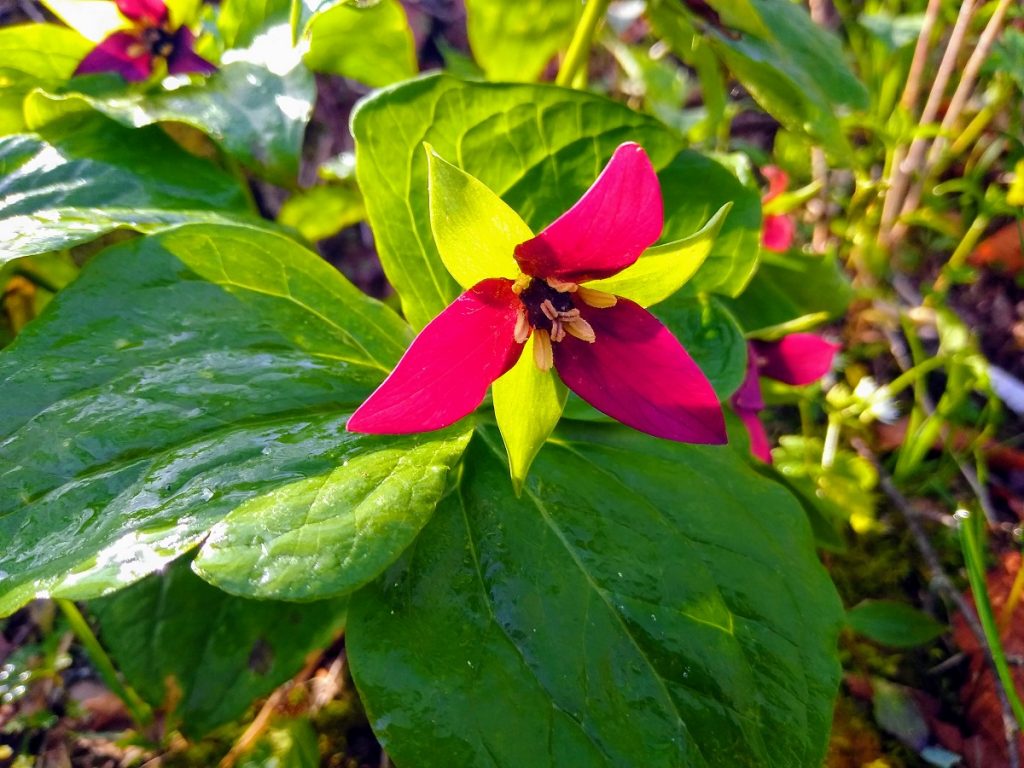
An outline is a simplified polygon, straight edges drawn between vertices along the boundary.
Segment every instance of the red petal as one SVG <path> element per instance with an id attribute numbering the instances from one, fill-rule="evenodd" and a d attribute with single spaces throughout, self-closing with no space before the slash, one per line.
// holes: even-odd
<path id="1" fill-rule="evenodd" d="M 126 17 L 133 20 L 150 22 L 155 25 L 163 24 L 168 19 L 168 8 L 162 0 L 114 0 L 120 12 Z"/>
<path id="2" fill-rule="evenodd" d="M 402 434 L 440 429 L 467 415 L 479 405 L 491 383 L 513 366 L 523 349 L 513 338 L 520 301 L 511 289 L 512 281 L 495 278 L 482 281 L 464 293 L 422 330 L 390 375 L 350 418 L 346 427 L 351 431 L 378 434 Z"/>
<path id="3" fill-rule="evenodd" d="M 785 191 L 789 183 L 789 178 L 785 171 L 773 165 L 763 166 L 761 171 L 769 185 L 768 190 L 762 198 L 762 202 L 767 202 L 777 197 Z"/>
<path id="4" fill-rule="evenodd" d="M 217 71 L 217 67 L 194 52 L 194 34 L 186 27 L 181 27 L 175 34 L 174 49 L 167 61 L 169 73 L 173 75 L 182 74 L 196 73 L 209 75 Z"/>
<path id="5" fill-rule="evenodd" d="M 772 463 L 769 439 L 765 428 L 758 415 L 758 411 L 734 407 L 735 412 L 745 426 L 749 435 L 751 452 L 755 457 L 767 463 Z"/>
<path id="6" fill-rule="evenodd" d="M 791 246 L 795 236 L 795 225 L 791 217 L 787 215 L 768 215 L 764 218 L 761 242 L 764 248 L 777 252 L 786 252 Z"/>
<path id="7" fill-rule="evenodd" d="M 152 57 L 148 50 L 135 34 L 123 31 L 113 33 L 96 46 L 79 64 L 74 73 L 76 75 L 110 72 L 119 73 L 126 81 L 145 81 L 152 73 Z M 131 55 L 130 51 L 137 50 L 143 51 L 140 55 Z"/>
<path id="8" fill-rule="evenodd" d="M 758 357 L 755 349 L 751 343 L 748 347 L 748 359 L 745 377 L 741 385 L 732 396 L 731 403 L 735 410 L 743 409 L 757 411 L 763 410 L 765 406 L 760 385 L 758 366 Z"/>
<path id="9" fill-rule="evenodd" d="M 595 408 L 629 426 L 655 436 L 690 443 L 723 444 L 727 439 L 721 407 L 710 383 L 682 346 L 654 316 L 633 302 L 620 298 L 615 306 L 604 309 L 580 307 L 581 313 L 594 329 L 596 341 L 589 343 L 570 336 L 553 346 L 556 369 L 565 384 Z"/>
<path id="10" fill-rule="evenodd" d="M 761 375 L 792 385 L 804 385 L 816 381 L 829 372 L 839 347 L 814 334 L 800 333 L 786 336 L 775 342 L 756 341 L 752 342 L 752 350 L 758 358 L 758 365 Z"/>
<path id="11" fill-rule="evenodd" d="M 515 257 L 523 272 L 531 276 L 577 282 L 611 276 L 632 264 L 644 250 L 656 241 L 661 234 L 663 217 L 660 187 L 656 174 L 643 148 L 634 143 L 626 143 L 617 148 L 611 160 L 591 187 L 573 207 L 535 237 L 516 248 Z"/>

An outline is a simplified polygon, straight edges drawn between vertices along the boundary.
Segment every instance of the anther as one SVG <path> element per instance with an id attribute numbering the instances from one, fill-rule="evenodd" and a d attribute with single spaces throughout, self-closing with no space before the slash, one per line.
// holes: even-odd
<path id="1" fill-rule="evenodd" d="M 552 342 L 560 342 L 565 338 L 566 332 L 564 324 L 559 320 L 553 320 L 550 335 Z"/>
<path id="2" fill-rule="evenodd" d="M 576 283 L 559 280 L 556 278 L 547 278 L 546 282 L 553 289 L 561 293 L 572 292 L 576 292 L 579 287 Z"/>
<path id="3" fill-rule="evenodd" d="M 596 308 L 608 308 L 616 305 L 617 301 L 617 297 L 609 293 L 595 289 L 580 286 L 577 291 L 577 295 L 586 305 Z"/>
<path id="4" fill-rule="evenodd" d="M 527 341 L 531 332 L 531 327 L 524 309 L 519 309 L 517 316 L 514 332 L 514 338 L 516 342 L 521 344 Z"/>
<path id="5" fill-rule="evenodd" d="M 534 356 L 535 362 L 539 370 L 544 371 L 549 371 L 553 365 L 553 352 L 549 333 L 543 329 L 535 329 L 534 336 Z"/>
<path id="6" fill-rule="evenodd" d="M 539 307 L 546 318 L 554 322 L 559 317 L 559 313 L 550 299 L 542 301 Z"/>
<path id="7" fill-rule="evenodd" d="M 593 343 L 596 338 L 595 332 L 590 324 L 581 317 L 577 318 L 564 324 L 564 330 L 571 335 L 579 339 L 588 343 Z"/>

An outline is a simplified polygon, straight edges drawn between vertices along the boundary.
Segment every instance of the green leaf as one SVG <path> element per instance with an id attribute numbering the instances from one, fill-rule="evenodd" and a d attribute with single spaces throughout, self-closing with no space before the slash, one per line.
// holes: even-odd
<path id="1" fill-rule="evenodd" d="M 189 225 L 108 249 L 92 260 L 0 357 L 0 432 L 5 470 L 0 481 L 0 540 L 7 542 L 0 555 L 0 616 L 41 594 L 83 599 L 132 583 L 203 541 L 210 529 L 243 503 L 299 482 L 329 477 L 331 489 L 345 489 L 354 505 L 366 504 L 354 490 L 372 455 L 381 451 L 455 451 L 464 434 L 456 430 L 402 438 L 350 434 L 343 428 L 349 415 L 391 368 L 407 346 L 410 331 L 393 312 L 358 291 L 315 254 L 272 232 L 239 226 Z M 408 503 L 401 493 L 409 475 L 386 476 L 365 498 L 383 500 L 376 514 L 388 516 Z M 307 579 L 306 596 L 337 592 L 341 573 L 325 581 Z M 279 494 L 281 517 L 295 515 L 298 501 L 289 493 Z M 269 589 L 253 583 L 251 593 L 267 594 Z"/>
<path id="2" fill-rule="evenodd" d="M 281 38 L 281 45 L 289 44 L 293 41 L 289 26 L 292 0 L 223 0 L 217 19 L 217 24 L 227 48 L 248 48 L 262 35 L 266 35 L 267 29 L 286 27 L 287 34 Z"/>
<path id="3" fill-rule="evenodd" d="M 928 643 L 945 633 L 948 628 L 931 617 L 907 604 L 890 600 L 865 600 L 847 612 L 847 624 L 857 632 L 884 645 L 901 648 L 908 648 Z"/>
<path id="4" fill-rule="evenodd" d="M 196 738 L 242 715 L 256 698 L 264 696 L 300 671 L 308 654 L 329 643 L 344 625 L 347 599 L 299 605 L 282 602 L 247 600 L 228 595 L 202 581 L 190 571 L 187 559 L 181 559 L 162 574 L 155 574 L 116 594 L 90 602 L 89 608 L 99 625 L 101 640 L 131 687 L 155 709 L 172 701 L 175 709 L 168 713 L 168 732 L 180 724 L 187 734 Z"/>
<path id="5" fill-rule="evenodd" d="M 533 237 L 533 233 L 514 210 L 478 180 L 445 160 L 427 144 L 429 187 L 428 185 L 431 230 L 442 261 L 450 274 L 466 290 L 485 279 L 495 277 L 515 278 L 521 272 L 513 257 L 515 247 Z"/>
<path id="6" fill-rule="evenodd" d="M 429 222 L 427 161 L 420 144 L 425 141 L 501 197 L 535 232 L 553 221 L 585 192 L 619 144 L 630 139 L 643 145 L 658 168 L 665 165 L 679 150 L 678 140 L 658 122 L 600 96 L 551 86 L 539 86 L 467 83 L 445 75 L 431 75 L 375 93 L 361 103 L 353 115 L 352 128 L 356 139 L 357 173 L 385 272 L 401 297 L 405 315 L 416 329 L 422 327 L 460 293 L 458 283 L 448 275 L 433 243 Z M 722 203 L 693 214 L 693 222 L 677 236 L 694 232 Z"/>
<path id="7" fill-rule="evenodd" d="M 616 425 L 563 425 L 537 459 L 522 500 L 508 490 L 498 436 L 486 431 L 470 445 L 459 490 L 445 500 L 408 555 L 351 600 L 347 645 L 352 670 L 378 738 L 398 765 L 585 766 L 768 766 L 817 768 L 823 759 L 840 670 L 834 645 L 843 615 L 828 577 L 816 558 L 803 512 L 780 486 L 763 480 L 729 449 L 696 447 L 652 439 Z"/>
<path id="8" fill-rule="evenodd" d="M 831 154 L 838 157 L 849 156 L 851 149 L 840 126 L 838 115 L 844 108 L 864 109 L 868 102 L 866 90 L 846 65 L 841 45 L 833 35 L 814 23 L 803 8 L 787 0 L 746 0 L 739 5 L 733 0 L 710 0 L 709 7 L 720 15 L 720 21 L 736 30 L 724 30 L 720 24 L 687 13 L 681 5 L 665 0 L 657 0 L 647 6 L 655 31 L 682 53 L 692 42 L 696 25 L 721 59 L 765 110 L 791 130 L 807 133 L 822 143 Z"/>
<path id="9" fill-rule="evenodd" d="M 444 491 L 449 470 L 460 458 L 470 436 L 468 432 L 452 439 L 429 440 L 417 445 L 382 449 L 347 461 L 333 472 L 289 484 L 240 505 L 213 528 L 192 566 L 208 581 L 236 594 L 297 600 L 349 593 L 374 578 L 412 542 L 429 519 Z"/>
<path id="10" fill-rule="evenodd" d="M 278 224 L 296 229 L 307 241 L 316 242 L 330 237 L 344 229 L 365 220 L 366 212 L 361 193 L 355 183 L 342 183 L 314 187 L 295 194 L 282 205 L 278 215 Z"/>
<path id="11" fill-rule="evenodd" d="M 490 81 L 536 81 L 554 55 L 568 46 L 582 11 L 582 4 L 576 0 L 521 0 L 511 7 L 503 0 L 466 0 L 467 32 L 472 53 Z"/>
<path id="12" fill-rule="evenodd" d="M 60 25 L 45 23 L 32 23 L 0 29 L 0 76 L 7 81 L 6 87 L 10 87 L 10 81 L 49 82 L 60 82 L 69 79 L 80 62 L 93 48 L 93 44 L 76 31 Z"/>
<path id="13" fill-rule="evenodd" d="M 379 0 L 368 4 L 348 2 L 337 3 L 313 16 L 308 26 L 309 49 L 304 58 L 305 64 L 314 71 L 341 75 L 378 88 L 414 76 L 418 71 L 415 44 L 406 14 L 398 0 Z"/>
<path id="14" fill-rule="evenodd" d="M 321 764 L 317 733 L 307 718 L 295 718 L 267 730 L 251 751 L 242 756 L 238 763 L 238 768 L 318 768 Z"/>
<path id="15" fill-rule="evenodd" d="M 590 282 L 586 286 L 628 298 L 645 307 L 656 304 L 668 298 L 683 286 L 698 270 L 711 252 L 713 245 L 732 204 L 727 203 L 700 229 L 688 237 L 669 243 L 647 249 L 635 263 L 613 277 Z"/>
<path id="16" fill-rule="evenodd" d="M 192 126 L 210 136 L 224 151 L 255 172 L 283 185 L 293 185 L 298 173 L 304 133 L 311 114 L 316 92 L 312 75 L 296 61 L 292 68 L 267 67 L 244 51 L 230 51 L 217 72 L 200 82 L 173 89 L 150 92 L 126 92 L 119 90 L 112 94 L 89 96 L 79 94 L 57 95 L 38 93 L 31 95 L 26 104 L 29 126 L 36 130 L 56 113 L 60 116 L 89 106 L 130 128 L 172 121 Z"/>
<path id="17" fill-rule="evenodd" d="M 95 113 L 76 113 L 42 126 L 36 135 L 17 135 L 0 138 L 0 241 L 4 242 L 0 263 L 13 258 L 67 248 L 122 227 L 150 232 L 183 221 L 218 221 L 250 218 L 246 198 L 237 181 L 207 162 L 185 152 L 157 127 L 131 130 Z"/>
<path id="18" fill-rule="evenodd" d="M 518 496 L 534 458 L 556 426 L 564 409 L 568 391 L 555 373 L 539 371 L 534 358 L 535 335 L 531 335 L 525 344 L 519 359 L 513 368 L 492 384 L 493 405 L 497 424 L 505 446 L 513 488 Z"/>
<path id="19" fill-rule="evenodd" d="M 766 254 L 756 274 L 740 298 L 726 302 L 748 333 L 756 334 L 760 338 L 775 338 L 842 315 L 853 298 L 853 292 L 849 282 L 833 255 L 806 255 L 799 253 Z"/>
<path id="20" fill-rule="evenodd" d="M 683 292 L 692 295 L 703 292 L 713 292 L 730 296 L 738 295 L 748 283 L 757 268 L 760 246 L 761 214 L 759 193 L 747 187 L 725 166 L 693 151 L 684 151 L 658 173 L 666 206 L 666 223 L 662 239 L 674 240 L 688 236 L 697 231 L 725 205 L 732 204 L 704 262 L 683 288 Z"/>

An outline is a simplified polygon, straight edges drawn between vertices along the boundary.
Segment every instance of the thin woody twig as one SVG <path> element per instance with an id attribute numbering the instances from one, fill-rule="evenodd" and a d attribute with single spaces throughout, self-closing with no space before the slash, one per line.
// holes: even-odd
<path id="1" fill-rule="evenodd" d="M 905 159 L 892 169 L 892 179 L 884 202 L 880 231 L 886 234 L 886 244 L 890 247 L 901 239 L 906 228 L 897 221 L 899 213 L 906 212 L 903 205 L 912 177 L 919 173 L 925 160 L 925 154 L 929 143 L 927 139 L 919 137 L 912 142 Z M 977 5 L 977 0 L 965 0 L 962 4 L 920 118 L 919 125 L 923 126 L 934 122 L 964 42 L 971 18 Z"/>

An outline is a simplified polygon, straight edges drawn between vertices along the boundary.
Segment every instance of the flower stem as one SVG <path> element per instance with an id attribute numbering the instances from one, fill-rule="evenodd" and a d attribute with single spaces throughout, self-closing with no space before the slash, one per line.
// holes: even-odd
<path id="1" fill-rule="evenodd" d="M 583 12 L 556 78 L 556 84 L 566 87 L 572 86 L 581 73 L 585 85 L 586 66 L 596 29 L 600 21 L 604 16 L 609 0 L 587 0 Z"/>
<path id="2" fill-rule="evenodd" d="M 121 699 L 132 718 L 138 725 L 144 726 L 152 722 L 152 712 L 149 706 L 141 700 L 137 693 L 122 682 L 111 660 L 86 620 L 73 601 L 65 599 L 56 599 L 56 603 L 68 621 L 72 631 L 84 648 L 100 677 L 111 691 Z"/>

